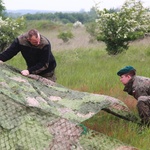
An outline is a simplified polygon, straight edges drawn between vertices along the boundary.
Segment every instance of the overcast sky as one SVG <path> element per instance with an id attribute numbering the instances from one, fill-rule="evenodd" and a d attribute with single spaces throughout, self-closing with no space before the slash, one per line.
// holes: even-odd
<path id="1" fill-rule="evenodd" d="M 125 1 L 126 0 L 2 0 L 7 10 L 16 10 L 25 9 L 38 10 L 42 10 L 59 11 L 78 11 L 83 10 L 88 11 L 98 2 L 101 9 L 106 8 L 108 9 L 113 8 L 117 8 L 121 6 L 122 6 Z M 145 7 L 150 7 L 150 0 L 142 0 L 144 8 Z"/>

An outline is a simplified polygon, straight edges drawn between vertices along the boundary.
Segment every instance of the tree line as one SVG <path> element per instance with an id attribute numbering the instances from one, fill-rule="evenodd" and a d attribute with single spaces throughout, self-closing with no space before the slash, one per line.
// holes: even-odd
<path id="1" fill-rule="evenodd" d="M 84 24 L 85 23 L 91 22 L 95 21 L 96 17 L 97 17 L 96 12 L 94 8 L 90 8 L 92 9 L 88 12 L 83 11 L 79 12 L 62 12 L 48 13 L 42 12 L 42 13 L 40 12 L 32 14 L 33 13 L 28 13 L 22 16 L 27 20 L 48 20 L 56 22 L 61 22 L 65 24 L 70 23 L 76 23 L 74 22 L 79 21 Z M 9 11 L 9 13 L 5 11 L 5 16 L 11 17 L 13 18 L 17 16 L 17 17 L 21 17 L 19 16 L 22 15 L 17 13 L 15 16 L 14 13 L 10 13 Z"/>
<path id="2" fill-rule="evenodd" d="M 96 40 L 105 42 L 106 46 L 106 51 L 111 55 L 116 55 L 120 53 L 129 48 L 129 43 L 144 36 L 146 34 L 150 32 L 150 13 L 148 9 L 144 7 L 143 8 L 142 2 L 141 2 L 137 0 L 127 0 L 120 9 L 121 10 L 116 9 L 112 9 L 108 10 L 106 9 L 100 10 L 96 8 L 93 7 L 89 12 L 69 13 L 55 12 L 57 13 L 45 13 L 27 14 L 23 15 L 23 18 L 18 19 L 20 18 L 15 19 L 8 17 L 7 19 L 6 14 L 7 13 L 3 13 L 5 8 L 2 2 L 2 0 L 0 0 L 0 36 L 0 44 L 3 50 L 11 41 L 11 39 L 14 39 L 15 35 L 18 35 L 20 30 L 21 30 L 24 25 L 25 21 L 33 20 L 40 20 L 43 22 L 48 20 L 54 23 L 61 22 L 65 24 L 66 23 L 72 23 L 72 24 L 78 21 L 82 23 L 82 24 L 88 23 L 88 27 L 87 24 L 86 24 L 86 28 L 87 30 Z M 63 37 L 65 36 L 66 38 L 66 34 L 63 33 Z"/>

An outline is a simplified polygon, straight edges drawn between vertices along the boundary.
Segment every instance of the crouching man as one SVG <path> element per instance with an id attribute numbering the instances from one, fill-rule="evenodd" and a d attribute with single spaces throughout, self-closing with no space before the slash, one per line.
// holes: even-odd
<path id="1" fill-rule="evenodd" d="M 130 66 L 126 66 L 117 72 L 117 75 L 120 76 L 120 80 L 124 86 L 124 91 L 128 93 L 128 94 L 133 96 L 137 101 L 137 107 L 139 115 L 140 116 L 142 125 L 149 126 L 150 124 L 150 78 L 148 78 L 140 76 L 136 76 L 136 69 L 134 67 Z"/>

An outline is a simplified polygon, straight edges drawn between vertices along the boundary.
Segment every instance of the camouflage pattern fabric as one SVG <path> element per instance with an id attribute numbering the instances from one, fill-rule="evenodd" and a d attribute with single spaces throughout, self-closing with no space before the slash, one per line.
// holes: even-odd
<path id="1" fill-rule="evenodd" d="M 82 125 L 82 122 L 91 117 L 100 111 L 104 110 L 117 116 L 129 120 L 134 121 L 133 118 L 135 119 L 134 115 L 130 112 L 127 106 L 122 102 L 115 98 L 104 95 L 92 94 L 93 93 L 82 92 L 71 90 L 51 81 L 36 75 L 30 75 L 27 77 L 22 76 L 17 69 L 7 65 L 5 63 L 0 65 L 1 69 L 0 76 L 0 144 L 0 150 L 111 150 L 137 150 L 134 147 L 128 146 L 120 141 L 111 138 L 101 133 L 88 129 Z"/>

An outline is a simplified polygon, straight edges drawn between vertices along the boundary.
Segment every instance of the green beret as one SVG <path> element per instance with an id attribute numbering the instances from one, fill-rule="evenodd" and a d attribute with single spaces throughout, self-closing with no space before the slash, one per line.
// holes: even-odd
<path id="1" fill-rule="evenodd" d="M 137 71 L 131 66 L 127 66 L 123 68 L 117 72 L 117 75 L 120 76 L 130 72 L 131 71 Z"/>

